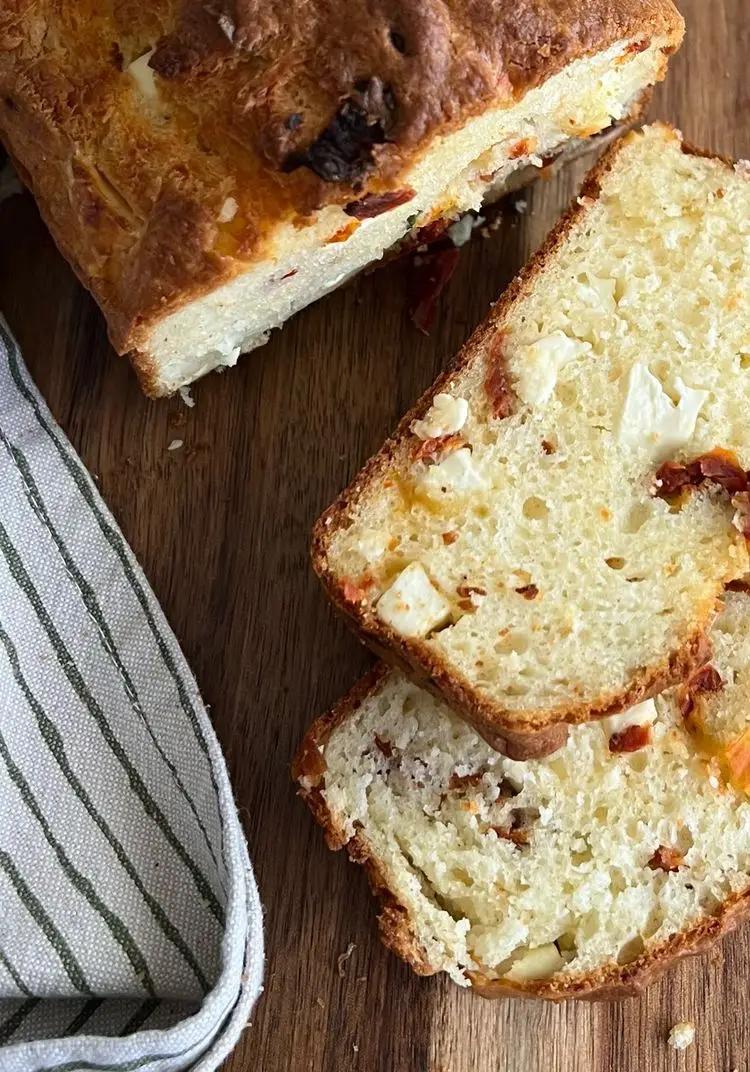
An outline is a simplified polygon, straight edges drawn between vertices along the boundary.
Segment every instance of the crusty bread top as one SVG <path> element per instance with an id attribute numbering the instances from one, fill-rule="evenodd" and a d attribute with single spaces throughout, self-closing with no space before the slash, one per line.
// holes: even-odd
<path id="1" fill-rule="evenodd" d="M 289 2 L 174 0 L 57 3 L 52 0 L 13 0 L 0 5 L 0 130 L 64 252 L 105 310 L 115 346 L 122 351 L 140 346 L 154 322 L 190 298 L 199 296 L 262 256 L 277 224 L 305 226 L 321 206 L 338 205 L 398 186 L 398 177 L 436 135 L 456 128 L 492 103 L 506 104 L 571 61 L 623 40 L 665 39 L 667 52 L 679 43 L 683 24 L 670 0 L 591 0 L 528 0 L 491 3 L 366 3 L 362 0 L 293 0 Z"/>
<path id="2" fill-rule="evenodd" d="M 619 996 L 642 988 L 680 955 L 697 952 L 734 924 L 750 908 L 750 802 L 713 754 L 704 752 L 675 690 L 604 722 L 574 728 L 564 749 L 548 759 L 518 763 L 496 755 L 442 703 L 396 672 L 379 667 L 308 732 L 292 771 L 331 848 L 346 847 L 353 860 L 366 865 L 377 893 L 385 896 L 386 910 L 380 921 L 383 940 L 421 974 L 446 970 L 461 986 L 470 983 L 488 996 L 509 993 L 550 998 Z M 715 719 L 731 732 L 734 706 L 750 699 L 750 595 L 729 593 L 712 635 L 730 630 L 735 644 L 723 647 L 712 668 L 728 684 L 712 693 Z"/>
<path id="3" fill-rule="evenodd" d="M 560 744 L 560 739 L 522 753 L 513 737 L 602 716 L 628 706 L 686 677 L 705 657 L 704 634 L 723 584 L 745 573 L 750 519 L 743 521 L 740 500 L 747 501 L 750 326 L 748 322 L 750 187 L 744 167 L 694 154 L 669 127 L 658 125 L 623 139 L 591 175 L 577 204 L 446 372 L 315 528 L 313 561 L 330 595 L 377 650 L 429 683 L 501 750 L 535 755 Z M 662 464 L 705 456 L 693 481 L 679 465 L 667 475 L 701 487 L 668 488 L 661 479 Z M 723 478 L 704 480 L 704 471 L 735 467 L 737 487 Z M 712 453 L 721 446 L 736 451 L 736 458 Z"/>

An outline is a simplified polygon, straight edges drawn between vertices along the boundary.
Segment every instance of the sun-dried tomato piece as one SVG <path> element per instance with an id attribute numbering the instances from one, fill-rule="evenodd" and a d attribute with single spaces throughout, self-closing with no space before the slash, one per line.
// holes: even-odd
<path id="1" fill-rule="evenodd" d="M 494 825 L 489 828 L 494 830 L 499 838 L 510 841 L 515 845 L 520 847 L 529 844 L 530 838 L 528 829 L 514 829 L 511 827 L 502 827 L 498 825 Z"/>
<path id="2" fill-rule="evenodd" d="M 536 138 L 525 138 L 520 140 L 511 147 L 508 152 L 509 159 L 515 159 L 532 154 L 535 150 L 538 144 Z"/>
<path id="3" fill-rule="evenodd" d="M 457 449 L 466 445 L 466 441 L 459 433 L 451 433 L 445 435 L 431 438 L 417 443 L 413 451 L 413 457 L 415 461 L 423 461 L 427 463 L 432 463 Z"/>
<path id="4" fill-rule="evenodd" d="M 691 677 L 688 682 L 688 687 L 692 693 L 703 692 L 716 692 L 721 690 L 724 686 L 724 682 L 718 670 L 713 666 L 709 664 L 696 671 Z"/>
<path id="5" fill-rule="evenodd" d="M 459 537 L 458 531 L 451 530 L 446 532 L 442 533 L 442 540 L 445 545 L 451 545 L 457 541 Z"/>
<path id="6" fill-rule="evenodd" d="M 488 592 L 482 587 L 473 585 L 463 584 L 458 586 L 456 590 L 458 595 L 464 598 L 469 598 L 473 595 L 485 596 Z"/>
<path id="7" fill-rule="evenodd" d="M 713 665 L 707 664 L 692 675 L 678 693 L 678 703 L 681 716 L 687 723 L 687 728 L 692 732 L 700 731 L 700 722 L 690 718 L 695 710 L 697 696 L 702 693 L 718 692 L 723 688 L 724 682 L 719 672 Z"/>
<path id="8" fill-rule="evenodd" d="M 356 230 L 360 224 L 356 220 L 352 220 L 345 224 L 326 240 L 326 244 L 333 244 L 346 241 Z"/>
<path id="9" fill-rule="evenodd" d="M 411 320 L 423 334 L 429 335 L 435 320 L 438 299 L 456 269 L 460 252 L 456 247 L 430 251 L 419 255 L 419 262 L 413 265 L 410 280 L 411 298 L 409 312 Z"/>
<path id="10" fill-rule="evenodd" d="M 739 579 L 728 582 L 725 586 L 726 590 L 741 593 L 750 593 L 750 581 Z"/>
<path id="11" fill-rule="evenodd" d="M 415 240 L 418 245 L 429 245 L 443 236 L 451 224 L 451 220 L 441 217 L 433 220 L 419 229 L 416 233 Z"/>
<path id="12" fill-rule="evenodd" d="M 730 494 L 735 494 L 748 491 L 748 476 L 740 464 L 737 457 L 734 453 L 719 448 L 697 459 L 689 468 L 692 474 L 694 465 L 703 479 L 717 483 Z"/>
<path id="13" fill-rule="evenodd" d="M 345 205 L 344 210 L 346 214 L 359 220 L 373 218 L 395 207 L 405 204 L 414 198 L 416 192 L 410 186 L 402 189 L 388 192 L 367 194 L 359 200 L 351 202 Z"/>
<path id="14" fill-rule="evenodd" d="M 379 751 L 387 758 L 391 758 L 393 754 L 393 745 L 387 740 L 381 738 L 376 734 L 374 737 L 374 742 Z"/>
<path id="15" fill-rule="evenodd" d="M 632 725 L 612 734 L 609 739 L 609 750 L 613 753 L 632 753 L 648 745 L 651 740 L 651 729 L 649 724 L 643 725 Z"/>
<path id="16" fill-rule="evenodd" d="M 748 474 L 742 468 L 737 457 L 733 452 L 718 448 L 708 453 L 700 456 L 686 465 L 673 462 L 665 462 L 657 471 L 656 476 L 655 495 L 664 498 L 670 498 L 686 487 L 697 487 L 706 481 L 717 484 L 730 494 L 735 495 L 748 492 L 749 484 Z"/>
<path id="17" fill-rule="evenodd" d="M 351 184 L 361 180 L 374 164 L 374 147 L 386 143 L 396 110 L 396 101 L 392 89 L 375 76 L 368 80 L 355 84 L 352 94 L 344 99 L 324 130 L 307 148 L 290 152 L 282 162 L 283 171 L 292 171 L 300 167 L 307 167 L 325 182 L 343 182 Z"/>
<path id="18" fill-rule="evenodd" d="M 533 584 L 528 584 L 515 589 L 516 593 L 523 596 L 527 600 L 532 600 L 536 599 L 539 593 L 539 590 L 537 586 Z"/>
<path id="19" fill-rule="evenodd" d="M 493 340 L 488 357 L 488 368 L 485 380 L 485 389 L 487 393 L 493 418 L 501 419 L 508 417 L 514 410 L 515 395 L 511 386 L 505 361 L 504 346 L 504 336 L 500 335 Z"/>
<path id="20" fill-rule="evenodd" d="M 345 601 L 351 603 L 361 603 L 365 602 L 367 598 L 365 590 L 363 588 L 347 579 L 342 582 L 342 594 Z"/>
<path id="21" fill-rule="evenodd" d="M 466 775 L 459 775 L 454 772 L 450 778 L 448 786 L 449 790 L 458 790 L 470 787 L 474 787 L 480 784 L 482 780 L 482 772 L 477 772 Z"/>
<path id="22" fill-rule="evenodd" d="M 661 498 L 671 498 L 684 488 L 691 485 L 691 477 L 686 466 L 673 462 L 664 462 L 657 471 L 655 479 L 655 495 Z"/>
<path id="23" fill-rule="evenodd" d="M 648 862 L 648 867 L 652 870 L 662 870 L 668 872 L 676 872 L 684 862 L 684 855 L 675 848 L 664 846 L 659 846 L 651 857 Z"/>

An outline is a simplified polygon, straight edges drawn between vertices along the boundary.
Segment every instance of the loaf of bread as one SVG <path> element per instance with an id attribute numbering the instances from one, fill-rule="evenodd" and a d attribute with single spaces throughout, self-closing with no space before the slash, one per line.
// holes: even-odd
<path id="1" fill-rule="evenodd" d="M 446 971 L 460 986 L 472 986 L 487 996 L 505 994 L 551 998 L 618 996 L 641 989 L 679 956 L 697 952 L 734 925 L 750 908 L 750 666 L 750 595 L 731 591 L 711 633 L 715 657 L 689 684 L 694 720 L 686 718 L 686 693 L 680 689 L 644 702 L 624 714 L 573 728 L 564 747 L 553 756 L 521 763 L 498 754 L 445 705 L 397 671 L 380 667 L 334 710 L 313 726 L 297 757 L 293 773 L 331 848 L 346 847 L 351 858 L 366 867 L 375 893 L 382 899 L 380 928 L 383 941 L 422 975 Z M 712 742 L 697 729 L 703 718 L 711 725 Z"/>
<path id="2" fill-rule="evenodd" d="M 748 569 L 750 427 L 750 167 L 697 153 L 668 126 L 656 125 L 621 139 L 589 177 L 575 206 L 447 371 L 316 526 L 312 560 L 332 599 L 374 649 L 444 696 L 493 746 L 517 758 L 549 753 L 564 741 L 568 725 L 616 713 L 682 680 L 705 658 L 705 635 L 724 584 L 742 576 Z"/>
<path id="3" fill-rule="evenodd" d="M 382 254 L 406 234 L 479 205 L 484 191 L 529 162 L 538 167 L 570 141 L 594 134 L 635 111 L 645 89 L 664 76 L 667 58 L 682 39 L 682 21 L 670 0 L 503 0 L 494 3 L 337 0 L 215 0 L 154 0 L 146 4 L 13 0 L 0 6 L 0 133 L 61 249 L 104 310 L 114 348 L 131 356 L 146 392 L 164 395 L 266 341 L 268 331 Z"/>

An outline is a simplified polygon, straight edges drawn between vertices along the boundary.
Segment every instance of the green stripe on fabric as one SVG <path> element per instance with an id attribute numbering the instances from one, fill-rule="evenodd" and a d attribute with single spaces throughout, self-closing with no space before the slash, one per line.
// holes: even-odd
<path id="1" fill-rule="evenodd" d="M 140 719 L 160 757 L 167 767 L 178 790 L 192 812 L 214 864 L 218 868 L 219 864 L 204 824 L 199 815 L 194 802 L 187 791 L 176 768 L 164 751 L 152 729 L 140 702 L 136 688 L 122 660 L 101 606 L 91 585 L 78 568 L 62 538 L 50 518 L 26 457 L 21 450 L 11 444 L 0 428 L 0 439 L 19 472 L 31 507 L 40 524 L 45 528 L 55 544 L 69 575 L 75 584 L 89 614 L 100 634 L 105 652 L 113 663 L 122 682 L 131 706 Z"/>
<path id="2" fill-rule="evenodd" d="M 215 1030 L 194 1041 L 181 1051 L 157 1054 L 152 1053 L 122 1063 L 99 1063 L 77 1059 L 54 1065 L 39 1067 L 33 1072 L 136 1072 L 151 1063 L 176 1060 L 183 1057 L 191 1051 L 200 1050 L 188 1069 L 192 1069 L 205 1055 L 205 1047 L 215 1044 L 231 1019 L 242 996 L 241 988 L 232 1004 L 220 1017 Z"/>
<path id="3" fill-rule="evenodd" d="M 142 1003 L 119 1032 L 119 1037 L 124 1037 L 136 1033 L 157 1009 L 161 1003 L 159 1000 L 150 1000 Z"/>
<path id="4" fill-rule="evenodd" d="M 25 996 L 30 998 L 35 996 L 31 990 L 24 982 L 19 973 L 11 961 L 8 955 L 0 947 L 0 964 L 2 964 L 12 979 L 19 992 Z"/>
<path id="5" fill-rule="evenodd" d="M 86 1002 L 82 1008 L 74 1018 L 62 1034 L 62 1037 L 69 1037 L 78 1033 L 81 1029 L 99 1009 L 104 1003 L 104 999 L 97 998 L 90 1001 Z"/>
<path id="6" fill-rule="evenodd" d="M 147 1065 L 159 1061 L 174 1060 L 183 1056 L 194 1047 L 190 1046 L 186 1051 L 166 1054 L 151 1054 L 119 1064 L 104 1064 L 96 1063 L 85 1060 L 75 1060 L 62 1064 L 38 1068 L 34 1072 L 135 1072 Z"/>
<path id="7" fill-rule="evenodd" d="M 186 1071 L 195 1067 L 196 1063 L 203 1059 L 208 1045 L 215 1045 L 230 1023 L 243 995 L 243 986 L 239 990 L 231 1003 L 216 1020 L 214 1029 L 192 1043 L 181 1051 L 158 1054 L 149 1054 L 127 1062 L 102 1064 L 77 1059 L 54 1065 L 36 1068 L 33 1072 L 135 1072 L 150 1063 L 174 1060 L 183 1057 L 189 1052 L 204 1047 L 196 1056 Z"/>
<path id="8" fill-rule="evenodd" d="M 14 679 L 25 698 L 36 720 L 40 734 L 71 788 L 85 809 L 107 840 L 119 862 L 138 890 L 164 935 L 177 949 L 191 968 L 205 995 L 211 987 L 196 957 L 178 929 L 171 921 L 160 903 L 147 889 L 124 847 L 95 806 L 88 792 L 76 775 L 69 762 L 62 737 L 56 727 L 34 695 L 23 674 L 17 650 L 0 621 L 0 643 L 4 647 Z"/>
<path id="9" fill-rule="evenodd" d="M 22 1024 L 40 1003 L 41 998 L 31 998 L 26 1002 L 0 1026 L 0 1046 L 10 1041 Z"/>
<path id="10" fill-rule="evenodd" d="M 0 522 L 0 549 L 13 579 L 29 601 L 49 641 L 59 665 L 79 698 L 97 724 L 104 739 L 127 775 L 131 787 L 138 797 L 146 813 L 155 823 L 191 874 L 196 887 L 221 927 L 225 926 L 225 913 L 207 880 L 175 833 L 112 729 L 98 702 L 89 689 L 47 611 L 31 578 L 10 539 L 4 526 Z"/>
<path id="11" fill-rule="evenodd" d="M 104 923 L 130 963 L 137 978 L 146 991 L 152 995 L 156 995 L 156 988 L 145 957 L 123 920 L 102 900 L 90 880 L 77 868 L 53 833 L 27 781 L 10 754 L 4 736 L 0 731 L 0 756 L 5 764 L 11 779 L 28 811 L 33 815 L 54 853 L 63 872 L 70 883 L 87 902 Z"/>
<path id="12" fill-rule="evenodd" d="M 78 961 L 69 945 L 46 911 L 44 907 L 21 875 L 11 857 L 4 851 L 0 849 L 0 866 L 12 884 L 17 895 L 32 918 L 54 949 L 72 985 L 80 992 L 88 995 L 92 994 L 92 990 Z"/>
<path id="13" fill-rule="evenodd" d="M 128 549 L 122 537 L 100 508 L 97 495 L 92 489 L 89 476 L 79 459 L 60 442 L 53 427 L 46 418 L 33 391 L 25 383 L 19 361 L 20 354 L 15 341 L 0 322 L 0 337 L 6 348 L 9 371 L 18 391 L 29 404 L 39 425 L 49 438 L 106 540 L 120 561 L 125 576 L 142 610 L 163 661 L 176 687 L 181 706 L 190 723 L 200 748 L 206 759 L 215 798 L 216 808 L 221 834 L 222 857 L 225 861 L 225 824 L 220 802 L 220 792 L 207 741 L 188 691 L 167 644 L 155 620 L 145 591 L 130 561 Z"/>

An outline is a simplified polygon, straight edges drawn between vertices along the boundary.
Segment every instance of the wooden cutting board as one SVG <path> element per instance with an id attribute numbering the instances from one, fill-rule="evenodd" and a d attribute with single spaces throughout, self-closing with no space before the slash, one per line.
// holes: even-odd
<path id="1" fill-rule="evenodd" d="M 362 278 L 297 317 L 262 350 L 196 386 L 194 410 L 175 400 L 152 403 L 142 397 L 126 363 L 112 355 L 99 313 L 54 248 L 27 194 L 0 205 L 0 302 L 44 396 L 93 475 L 139 558 L 196 673 L 229 763 L 264 902 L 268 959 L 265 994 L 225 1072 L 647 1072 L 676 1069 L 692 1072 L 743 1072 L 750 1067 L 750 928 L 743 929 L 709 957 L 682 964 L 641 999 L 599 1006 L 483 1001 L 440 978 L 420 980 L 378 944 L 372 906 L 361 871 L 328 852 L 288 779 L 289 761 L 308 721 L 346 690 L 371 660 L 328 609 L 307 564 L 310 524 L 462 343 L 574 194 L 585 166 L 577 165 L 524 193 L 526 214 L 508 213 L 501 228 L 465 247 L 429 340 L 417 333 L 404 314 L 405 269 L 398 263 Z M 681 0 L 690 30 L 650 113 L 676 122 L 691 141 L 725 153 L 750 158 L 750 0 Z M 671 1024 L 686 1017 L 697 1024 L 696 1044 L 680 1056 L 664 1042 Z"/>

